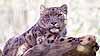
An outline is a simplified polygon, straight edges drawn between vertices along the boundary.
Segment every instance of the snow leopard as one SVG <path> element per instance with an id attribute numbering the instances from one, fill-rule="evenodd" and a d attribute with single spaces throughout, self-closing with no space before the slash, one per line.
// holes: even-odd
<path id="1" fill-rule="evenodd" d="M 58 38 L 62 36 L 65 36 L 67 34 L 66 23 L 65 21 L 67 20 L 67 6 L 68 5 L 64 4 L 58 7 L 46 7 L 45 5 L 41 5 L 40 8 L 40 17 L 36 24 L 31 27 L 30 29 L 23 33 L 18 36 L 13 37 L 8 40 L 5 45 L 3 51 L 3 56 L 19 56 L 18 53 L 18 49 L 22 46 L 24 45 L 25 46 L 25 50 L 22 52 L 24 52 L 30 48 L 36 45 L 40 44 L 46 39 L 48 39 L 51 35 L 58 36 L 55 38 L 54 39 Z"/>

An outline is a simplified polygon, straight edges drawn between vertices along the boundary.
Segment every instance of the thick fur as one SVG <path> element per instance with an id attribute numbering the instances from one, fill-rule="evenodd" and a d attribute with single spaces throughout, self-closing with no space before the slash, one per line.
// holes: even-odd
<path id="1" fill-rule="evenodd" d="M 52 35 L 56 36 L 56 35 L 60 37 L 63 36 L 65 36 L 67 31 L 66 30 L 65 26 L 66 24 L 64 21 L 66 20 L 67 12 L 67 5 L 63 4 L 65 5 L 63 5 L 60 7 L 56 7 L 44 8 L 46 7 L 42 5 L 40 11 L 41 9 L 40 17 L 39 21 L 27 31 L 24 33 L 16 37 L 14 37 L 8 40 L 4 47 L 3 52 L 3 56 L 18 56 L 18 51 L 19 47 L 21 47 L 23 45 L 26 47 L 24 51 L 23 52 L 32 47 L 38 44 L 39 44 L 43 43 L 41 42 L 48 38 L 48 36 Z"/>

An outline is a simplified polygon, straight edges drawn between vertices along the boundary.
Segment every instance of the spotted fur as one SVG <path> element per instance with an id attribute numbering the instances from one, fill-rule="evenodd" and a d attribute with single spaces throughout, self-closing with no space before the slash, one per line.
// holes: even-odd
<path id="1" fill-rule="evenodd" d="M 60 7 L 55 7 L 45 8 L 45 7 L 43 4 L 40 9 L 41 10 L 40 13 L 40 18 L 38 22 L 27 31 L 24 33 L 16 37 L 14 37 L 8 40 L 4 47 L 3 52 L 3 56 L 18 56 L 17 53 L 18 55 L 18 50 L 20 46 L 25 45 L 26 49 L 23 51 L 25 51 L 30 48 L 38 44 L 39 44 L 43 43 L 41 42 L 45 40 L 42 39 L 47 39 L 49 35 L 50 37 L 51 33 L 53 35 L 58 35 L 60 37 L 61 36 L 65 36 L 66 32 L 67 32 L 65 26 L 66 25 L 64 21 L 66 20 L 67 12 L 67 5 L 63 4 L 65 5 L 63 5 Z"/>

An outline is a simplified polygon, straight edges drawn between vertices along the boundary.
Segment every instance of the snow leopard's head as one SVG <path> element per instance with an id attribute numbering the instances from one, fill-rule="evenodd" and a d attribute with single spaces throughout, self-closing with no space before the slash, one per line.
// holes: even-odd
<path id="1" fill-rule="evenodd" d="M 65 5 L 63 5 L 60 7 L 53 7 L 47 8 L 43 5 L 41 5 L 40 10 L 40 16 L 39 25 L 44 28 L 47 29 L 48 29 L 49 32 L 54 33 L 60 33 L 58 32 L 62 31 L 63 27 L 64 29 L 66 24 L 65 21 L 66 19 L 67 21 L 67 5 L 63 4 Z"/>

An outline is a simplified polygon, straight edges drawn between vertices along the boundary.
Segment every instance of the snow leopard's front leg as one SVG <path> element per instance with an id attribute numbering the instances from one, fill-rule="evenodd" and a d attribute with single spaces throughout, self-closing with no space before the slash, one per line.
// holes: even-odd
<path id="1" fill-rule="evenodd" d="M 18 51 L 19 47 L 20 47 L 26 43 L 27 46 L 26 49 L 31 47 L 35 45 L 36 43 L 36 38 L 35 40 L 36 36 L 34 36 L 34 31 L 33 33 L 31 28 L 31 30 L 29 30 L 21 35 L 17 37 L 14 37 L 8 40 L 4 47 L 3 52 L 3 56 L 17 56 Z"/>

